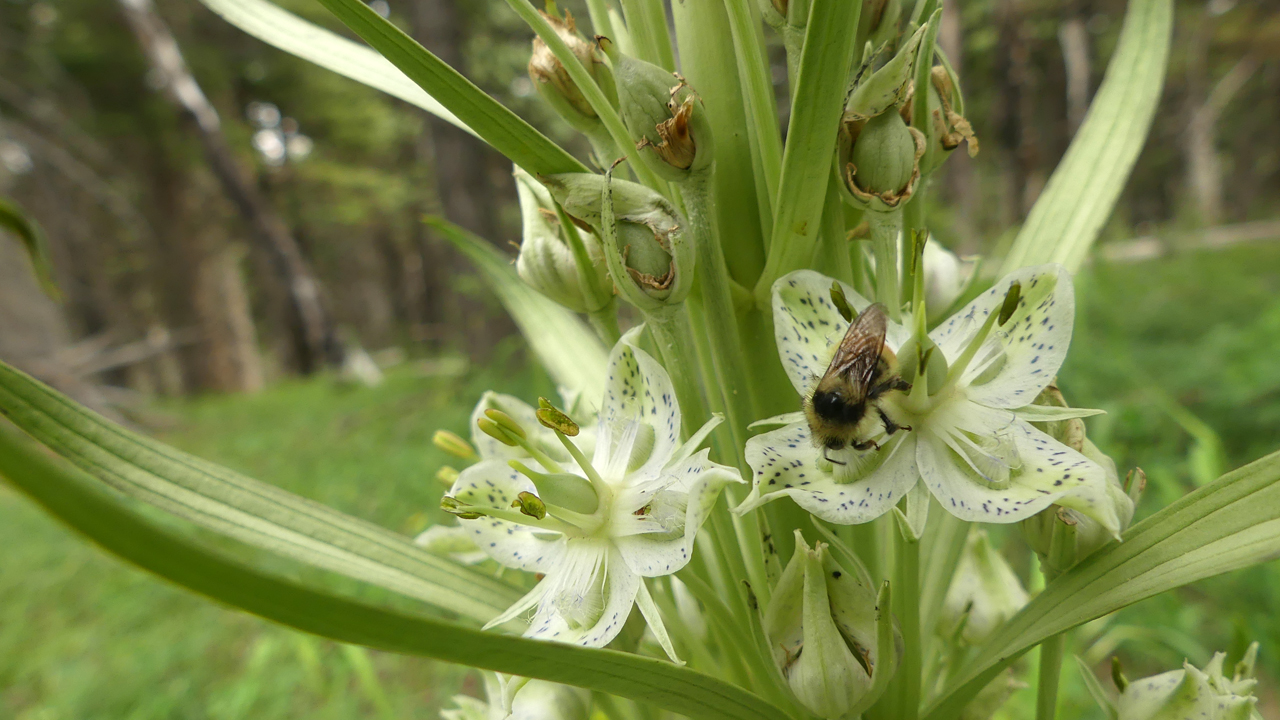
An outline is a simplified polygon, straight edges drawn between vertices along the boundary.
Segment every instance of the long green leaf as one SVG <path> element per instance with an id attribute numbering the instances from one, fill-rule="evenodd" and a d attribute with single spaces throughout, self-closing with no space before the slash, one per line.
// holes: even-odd
<path id="1" fill-rule="evenodd" d="M 118 492 L 240 541 L 333 572 L 384 587 L 477 622 L 486 622 L 520 598 L 520 591 L 487 575 L 428 553 L 397 534 L 131 432 L 111 422 L 12 367 L 0 362 L 0 413 L 29 434 Z"/>
<path id="2" fill-rule="evenodd" d="M 1162 91 L 1172 34 L 1173 10 L 1171 0 L 1130 0 L 1119 43 L 1100 87 L 1081 126 L 1017 236 L 1001 270 L 1002 275 L 1025 266 L 1057 261 L 1073 272 L 1081 265 L 1114 207 L 1148 135 Z"/>
<path id="3" fill-rule="evenodd" d="M 815 250 L 827 183 L 856 42 L 852 29 L 857 27 L 862 3 L 843 0 L 813 0 L 792 101 L 792 110 L 783 157 L 782 171 L 765 269 L 754 290 L 759 306 L 767 309 L 772 283 L 779 277 L 806 264 Z"/>
<path id="4" fill-rule="evenodd" d="M 591 649 L 484 632 L 344 598 L 281 579 L 230 560 L 152 524 L 114 498 L 97 489 L 101 484 L 81 471 L 46 456 L 7 428 L 0 427 L 0 473 L 65 523 L 113 553 L 157 575 L 206 596 L 276 622 L 339 641 L 399 653 L 425 656 L 475 667 L 580 686 L 628 698 L 699 720 L 788 720 L 782 712 L 742 688 L 671 663 L 615 651 Z"/>
<path id="5" fill-rule="evenodd" d="M 331 12 L 463 123 L 502 154 L 533 175 L 588 171 L 584 165 L 514 113 L 491 97 L 360 0 L 318 0 Z"/>
<path id="6" fill-rule="evenodd" d="M 931 708 L 925 720 L 946 720 L 958 717 L 964 706 L 986 685 L 1021 654 L 1047 638 L 1154 595 L 1208 577 L 1280 557 L 1280 455 L 1274 453 L 1194 491 L 1129 529 L 1122 542 L 1111 544 L 1058 578 L 993 636 L 963 674 Z"/>
<path id="7" fill-rule="evenodd" d="M 45 293 L 54 300 L 60 300 L 61 296 L 53 277 L 46 239 L 39 225 L 32 219 L 16 204 L 4 198 L 0 198 L 0 231 L 8 231 L 18 239 L 27 252 L 37 279 Z"/>
<path id="8" fill-rule="evenodd" d="M 482 238 L 456 225 L 439 218 L 429 217 L 426 222 L 437 229 L 475 264 L 517 325 L 538 358 L 557 384 L 580 392 L 593 403 L 603 397 L 607 362 L 607 350 L 578 316 L 534 290 L 517 275 L 509 260 Z"/>
<path id="9" fill-rule="evenodd" d="M 304 19 L 266 0 L 200 0 L 204 5 L 228 22 L 250 35 L 274 47 L 417 106 L 468 132 L 476 133 L 385 58 L 370 48 L 341 36 Z"/>

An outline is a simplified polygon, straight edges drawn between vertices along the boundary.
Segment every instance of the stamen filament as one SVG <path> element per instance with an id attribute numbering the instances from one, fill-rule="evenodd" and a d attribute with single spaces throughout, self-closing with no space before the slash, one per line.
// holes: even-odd
<path id="1" fill-rule="evenodd" d="M 553 459 L 540 449 L 524 438 L 513 437 L 517 444 L 528 452 L 533 459 L 537 461 L 549 472 L 555 473 L 564 472 L 559 463 Z"/>
<path id="2" fill-rule="evenodd" d="M 541 521 L 537 520 L 514 509 L 509 510 L 489 507 L 460 504 L 456 510 L 463 512 L 469 512 L 546 531 L 551 531 L 565 533 L 576 532 L 578 528 L 562 520 L 555 519 L 549 515 Z"/>
<path id="3" fill-rule="evenodd" d="M 982 326 L 954 364 L 950 367 L 945 384 L 939 392 L 948 392 L 956 386 L 967 368 L 987 338 L 997 319 L 998 313 L 990 312 Z"/>
<path id="4" fill-rule="evenodd" d="M 611 491 L 606 483 L 591 463 L 575 445 L 564 434 L 557 430 L 556 435 L 593 485 L 601 501 L 611 496 Z"/>

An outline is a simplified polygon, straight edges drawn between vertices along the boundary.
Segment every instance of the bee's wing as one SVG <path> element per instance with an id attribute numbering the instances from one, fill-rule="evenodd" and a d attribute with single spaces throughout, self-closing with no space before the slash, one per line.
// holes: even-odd
<path id="1" fill-rule="evenodd" d="M 849 383 L 859 398 L 864 397 L 869 390 L 874 372 L 880 360 L 887 329 L 887 315 L 885 305 L 876 302 L 864 310 L 850 325 L 825 375 L 841 377 Z"/>

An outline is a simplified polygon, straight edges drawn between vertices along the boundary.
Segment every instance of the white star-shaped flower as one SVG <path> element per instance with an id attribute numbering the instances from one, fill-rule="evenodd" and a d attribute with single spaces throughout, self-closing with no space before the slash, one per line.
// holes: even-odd
<path id="1" fill-rule="evenodd" d="M 673 574 L 689 563 L 696 535 L 725 484 L 742 481 L 738 470 L 709 461 L 707 450 L 696 450 L 720 418 L 714 418 L 682 445 L 680 410 L 668 374 L 657 361 L 634 345 L 638 330 L 632 330 L 612 350 L 606 391 L 594 436 L 585 444 L 551 430 L 561 453 L 548 453 L 547 438 L 529 427 L 521 444 L 523 460 L 495 459 L 514 454 L 477 442 L 485 459 L 463 471 L 447 495 L 450 507 L 483 552 L 508 567 L 546 575 L 532 591 L 488 625 L 499 625 L 534 610 L 526 636 L 591 646 L 604 646 L 617 636 L 636 602 L 660 643 L 674 656 L 666 631 L 642 579 Z M 505 411 L 520 407 L 505 399 Z M 586 444 L 594 448 L 588 460 Z"/>
<path id="2" fill-rule="evenodd" d="M 1025 268 L 1009 275 L 929 333 L 924 345 L 936 344 L 924 378 L 907 378 L 917 384 L 910 393 L 893 391 L 879 399 L 879 406 L 894 423 L 907 428 L 889 436 L 877 419 L 871 438 L 880 448 L 823 451 L 816 447 L 802 412 L 774 419 L 785 426 L 750 439 L 745 454 L 755 474 L 753 491 L 738 509 L 741 513 L 784 495 L 815 515 L 836 524 L 865 523 L 888 511 L 921 479 L 945 510 L 966 521 L 1008 523 L 1025 519 L 1056 502 L 1093 518 L 1114 535 L 1120 526 L 1111 503 L 1107 503 L 1103 468 L 1032 426 L 1031 422 L 1093 413 L 1028 406 L 1052 380 L 1066 356 L 1073 329 L 1074 298 L 1070 275 L 1059 265 Z M 809 398 L 849 326 L 831 299 L 832 279 L 806 269 L 781 277 L 772 288 L 775 332 L 782 363 L 798 393 Z M 912 336 L 908 329 L 890 321 L 884 345 L 898 353 Z M 1004 323 L 995 322 L 1015 282 L 1020 287 L 1017 303 Z M 871 304 L 847 286 L 842 289 L 850 305 L 859 312 Z"/>

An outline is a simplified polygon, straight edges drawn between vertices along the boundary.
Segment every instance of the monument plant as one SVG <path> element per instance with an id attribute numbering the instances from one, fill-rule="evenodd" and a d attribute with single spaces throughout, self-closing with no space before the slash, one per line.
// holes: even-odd
<path id="1" fill-rule="evenodd" d="M 556 398 L 480 397 L 466 438 L 443 430 L 434 442 L 457 460 L 437 472 L 450 522 L 408 539 L 117 427 L 9 366 L 0 366 L 0 412 L 55 455 L 8 428 L 0 433 L 0 473 L 73 528 L 131 562 L 220 602 L 331 639 L 484 669 L 488 699 L 461 698 L 449 717 L 655 717 L 657 710 L 702 719 L 990 717 L 1023 680 L 1035 686 L 1038 718 L 1054 717 L 1066 632 L 1095 618 L 1196 580 L 1264 561 L 1280 551 L 1280 455 L 1238 469 L 1133 523 L 1145 480 L 1141 470 L 1120 469 L 1088 436 L 1085 410 L 1055 380 L 1073 341 L 1076 273 L 1114 205 L 1149 130 L 1165 71 L 1173 16 L 1170 0 L 1131 0 L 1118 44 L 1085 121 L 1007 252 L 972 269 L 935 241 L 925 199 L 950 153 L 980 151 L 965 111 L 964 83 L 937 42 L 941 13 L 937 0 L 620 0 L 587 0 L 588 16 L 507 0 L 534 33 L 529 75 L 540 96 L 585 140 L 581 158 L 554 143 L 358 0 L 319 0 L 368 46 L 316 27 L 264 0 L 202 0 L 218 14 L 260 39 L 421 107 L 482 139 L 514 163 L 524 237 L 515 265 L 485 240 L 435 217 L 428 221 L 476 263 L 561 391 Z M 1226 679 L 1222 659 L 1121 686 L 1114 701 L 1085 666 L 1087 684 L 1111 717 L 1250 717 L 1256 650 Z M 385 592 L 339 592 L 296 581 L 196 541 L 162 515 Z M 1030 545 L 1045 585 L 1028 594 L 995 540 Z M 781 37 L 788 69 L 785 134 L 765 49 L 766 32 Z M 1036 672 L 1018 660 L 1038 647 Z"/>

